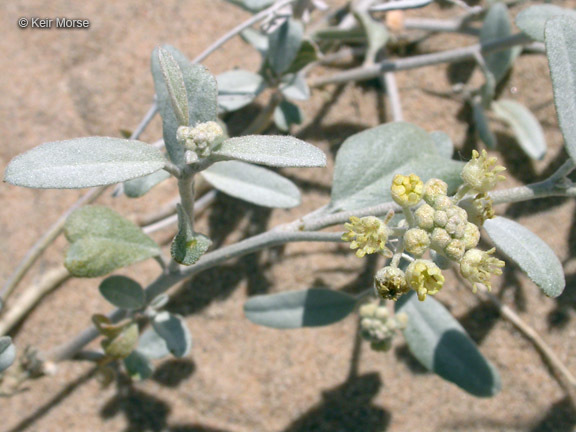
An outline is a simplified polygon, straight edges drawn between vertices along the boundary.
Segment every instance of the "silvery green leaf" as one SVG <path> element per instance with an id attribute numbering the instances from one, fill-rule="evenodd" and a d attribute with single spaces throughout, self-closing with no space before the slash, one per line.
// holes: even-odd
<path id="1" fill-rule="evenodd" d="M 523 105 L 515 101 L 507 99 L 501 99 L 492 103 L 492 108 L 496 116 L 508 124 L 512 129 L 519 144 L 526 154 L 532 158 L 540 161 L 544 156 L 546 152 L 546 142 L 542 128 L 539 122 L 531 112 Z"/>
<path id="2" fill-rule="evenodd" d="M 356 11 L 354 14 L 365 30 L 368 41 L 368 48 L 364 57 L 373 61 L 374 61 L 378 52 L 385 46 L 389 38 L 389 33 L 387 28 L 383 23 L 372 18 L 370 14 L 366 11 Z"/>
<path id="3" fill-rule="evenodd" d="M 199 123 L 217 120 L 217 87 L 216 80 L 204 66 L 192 64 L 184 55 L 172 46 L 165 45 L 160 47 L 170 54 L 180 69 L 185 85 L 188 102 L 189 126 L 194 126 Z M 163 122 L 163 137 L 169 157 L 176 164 L 184 163 L 184 148 L 177 142 L 176 133 L 180 124 L 172 106 L 170 95 L 162 70 L 159 58 L 160 48 L 156 48 L 152 54 L 151 65 L 157 99 L 158 108 Z"/>
<path id="4" fill-rule="evenodd" d="M 260 206 L 275 208 L 291 208 L 300 204 L 300 193 L 297 187 L 289 180 L 274 172 L 264 168 L 237 161 L 230 161 L 226 162 L 219 162 L 201 172 L 207 181 L 220 191 L 229 195 Z"/>
<path id="5" fill-rule="evenodd" d="M 140 197 L 144 195 L 148 192 L 155 186 L 167 179 L 171 176 L 166 170 L 161 170 L 154 173 L 135 179 L 126 181 L 124 184 L 124 191 L 125 195 L 131 198 L 136 198 Z"/>
<path id="6" fill-rule="evenodd" d="M 100 206 L 85 206 L 75 211 L 68 217 L 64 229 L 65 236 L 71 244 L 66 254 L 65 267 L 76 277 L 95 277 L 105 275 L 119 268 L 159 255 L 161 251 L 157 244 L 150 238 L 142 232 L 140 228 L 111 209 Z"/>
<path id="7" fill-rule="evenodd" d="M 447 182 L 452 192 L 461 183 L 460 174 L 463 164 L 438 155 L 434 142 L 427 132 L 415 125 L 403 122 L 394 122 L 375 127 L 356 134 L 346 139 L 337 153 L 330 207 L 331 210 L 351 210 L 375 205 L 391 201 L 390 186 L 394 175 L 400 173 L 405 175 L 415 173 L 425 181 L 433 177 L 440 178 Z"/>
<path id="8" fill-rule="evenodd" d="M 30 150 L 12 159 L 6 170 L 4 181 L 14 185 L 35 188 L 53 188 L 62 189 L 91 187 L 112 184 L 147 175 L 162 169 L 165 164 L 165 158 L 159 150 L 148 144 L 139 141 L 108 137 L 87 137 L 75 139 L 45 143 Z"/>
<path id="9" fill-rule="evenodd" d="M 170 52 L 162 48 L 159 48 L 158 53 L 158 57 L 172 106 L 172 108 L 180 125 L 188 125 L 189 123 L 188 98 L 182 72 Z"/>
<path id="10" fill-rule="evenodd" d="M 444 132 L 440 131 L 433 131 L 429 133 L 429 134 L 433 141 L 437 151 L 438 155 L 446 158 L 451 160 L 454 150 L 454 146 L 452 141 L 449 135 Z"/>
<path id="11" fill-rule="evenodd" d="M 178 231 L 171 245 L 171 255 L 174 260 L 180 264 L 185 265 L 191 265 L 198 261 L 201 257 L 208 249 L 212 243 L 210 239 L 203 235 L 193 231 L 188 216 L 182 206 L 178 203 L 177 207 L 178 217 Z"/>
<path id="12" fill-rule="evenodd" d="M 506 5 L 502 3 L 495 3 L 489 9 L 484 20 L 480 35 L 480 43 L 483 45 L 492 41 L 510 36 L 511 32 L 511 27 L 509 19 L 508 12 Z M 514 62 L 515 57 L 515 53 L 512 49 L 509 49 L 483 55 L 487 66 L 496 79 L 496 83 L 500 82 Z"/>
<path id="13" fill-rule="evenodd" d="M 165 342 L 170 352 L 176 357 L 183 357 L 189 352 L 192 345 L 192 339 L 184 321 L 180 316 L 168 313 L 169 312 L 161 312 L 155 316 L 152 323 L 155 331 Z"/>
<path id="14" fill-rule="evenodd" d="M 252 28 L 247 28 L 240 34 L 243 39 L 252 46 L 259 51 L 262 56 L 266 57 L 268 49 L 268 37 L 264 34 Z"/>
<path id="15" fill-rule="evenodd" d="M 267 52 L 267 60 L 273 70 L 279 75 L 281 75 L 288 70 L 298 53 L 301 45 L 304 31 L 302 22 L 289 18 L 273 32 L 269 36 L 269 49 Z"/>
<path id="16" fill-rule="evenodd" d="M 474 123 L 478 136 L 483 143 L 490 149 L 494 149 L 497 144 L 496 138 L 492 132 L 489 125 L 485 110 L 481 103 L 477 101 L 472 103 L 472 110 Z"/>
<path id="17" fill-rule="evenodd" d="M 300 74 L 292 74 L 284 77 L 280 86 L 280 90 L 285 97 L 289 99 L 301 101 L 306 100 L 310 98 L 310 90 L 306 81 L 304 77 Z"/>
<path id="18" fill-rule="evenodd" d="M 157 310 L 163 307 L 168 303 L 170 298 L 167 294 L 164 293 L 157 296 L 153 299 L 150 302 L 149 307 L 153 309 Z"/>
<path id="19" fill-rule="evenodd" d="M 11 338 L 8 336 L 2 336 L 0 339 L 0 373 L 2 372 L 12 365 L 16 357 L 16 350 Z"/>
<path id="20" fill-rule="evenodd" d="M 455 384 L 472 395 L 480 397 L 492 397 L 501 390 L 501 380 L 497 370 L 479 351 L 464 329 L 440 303 L 430 296 L 421 303 L 413 291 L 396 302 L 396 313 L 406 313 L 408 317 L 408 324 L 403 333 L 411 352 L 423 366 L 446 380 Z"/>
<path id="21" fill-rule="evenodd" d="M 136 281 L 124 276 L 111 276 L 102 281 L 99 287 L 99 291 L 104 298 L 113 305 L 121 309 L 134 310 L 142 308 L 146 305 L 146 298 L 145 293 L 141 286 Z"/>
<path id="22" fill-rule="evenodd" d="M 548 21 L 545 29 L 546 47 L 553 87 L 555 104 L 560 126 L 565 142 L 566 149 L 571 158 L 576 162 L 576 44 L 576 20 L 566 17 L 557 17 Z"/>
<path id="23" fill-rule="evenodd" d="M 286 292 L 277 294 L 252 296 L 244 305 L 244 312 L 247 318 L 252 322 L 259 325 L 280 329 L 291 329 L 305 327 L 314 327 L 332 324 L 343 319 L 352 312 L 356 304 L 356 298 L 342 292 L 326 289 L 315 288 L 307 290 Z"/>
<path id="24" fill-rule="evenodd" d="M 247 105 L 265 88 L 265 84 L 261 75 L 244 70 L 237 69 L 225 72 L 216 76 L 218 87 L 218 104 L 221 112 L 230 112 L 241 108 Z"/>
<path id="25" fill-rule="evenodd" d="M 318 56 L 315 44 L 309 40 L 304 39 L 302 42 L 299 50 L 291 64 L 286 72 L 287 73 L 297 73 L 303 69 L 307 65 L 317 60 L 318 60 Z"/>
<path id="26" fill-rule="evenodd" d="M 158 335 L 154 329 L 150 328 L 143 333 L 140 338 L 138 344 L 137 351 L 145 356 L 149 359 L 155 360 L 156 359 L 161 359 L 169 355 L 170 352 L 164 339 Z"/>
<path id="27" fill-rule="evenodd" d="M 344 43 L 364 43 L 367 39 L 365 31 L 361 28 L 343 29 L 336 27 L 327 27 L 319 30 L 315 32 L 313 36 L 315 41 L 336 41 Z"/>
<path id="28" fill-rule="evenodd" d="M 516 16 L 515 23 L 521 30 L 535 40 L 541 42 L 545 41 L 544 31 L 546 22 L 550 19 L 560 15 L 575 19 L 576 19 L 576 11 L 549 4 L 538 4 L 523 10 Z"/>
<path id="29" fill-rule="evenodd" d="M 225 140 L 218 148 L 213 151 L 215 158 L 222 160 L 238 160 L 276 167 L 324 167 L 326 164 L 326 156 L 321 150 L 314 146 L 296 138 L 288 136 L 260 135 L 250 135 L 248 136 L 236 137 Z"/>
<path id="30" fill-rule="evenodd" d="M 136 381 L 140 381 L 145 380 L 151 377 L 155 369 L 146 356 L 137 350 L 134 350 L 129 356 L 124 359 L 124 365 L 128 374 L 132 379 Z"/>
<path id="31" fill-rule="evenodd" d="M 496 217 L 485 221 L 484 227 L 495 246 L 517 264 L 528 276 L 548 297 L 558 297 L 564 290 L 566 284 L 561 262 L 547 244 L 539 237 L 518 223 L 503 217 Z"/>
<path id="32" fill-rule="evenodd" d="M 274 109 L 274 123 L 279 129 L 288 132 L 292 124 L 301 124 L 303 120 L 302 115 L 300 108 L 296 105 L 290 102 L 284 100 Z"/>
<path id="33" fill-rule="evenodd" d="M 272 5 L 275 0 L 226 0 L 229 2 L 236 5 L 241 7 L 244 9 L 254 13 L 259 11 Z"/>

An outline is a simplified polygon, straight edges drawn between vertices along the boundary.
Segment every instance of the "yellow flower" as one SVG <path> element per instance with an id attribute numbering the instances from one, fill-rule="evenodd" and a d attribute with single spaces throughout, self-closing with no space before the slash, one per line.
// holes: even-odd
<path id="1" fill-rule="evenodd" d="M 389 266 L 387 266 L 379 270 L 375 275 L 374 284 L 375 289 L 380 297 L 387 300 L 392 300 L 396 301 L 399 297 L 409 291 L 404 272 L 398 268 Z"/>
<path id="2" fill-rule="evenodd" d="M 427 294 L 432 295 L 436 294 L 442 287 L 445 279 L 439 267 L 431 261 L 419 259 L 411 263 L 406 270 L 406 279 L 410 288 L 416 291 L 419 300 L 424 301 Z"/>
<path id="3" fill-rule="evenodd" d="M 502 274 L 501 268 L 505 266 L 504 260 L 503 261 L 491 256 L 495 251 L 495 247 L 488 251 L 482 251 L 478 249 L 469 249 L 464 255 L 460 263 L 460 269 L 463 276 L 471 282 L 473 283 L 474 292 L 476 292 L 476 283 L 481 283 L 486 286 L 490 291 L 491 287 L 490 278 L 493 274 L 498 276 Z"/>
<path id="4" fill-rule="evenodd" d="M 411 174 L 408 176 L 397 174 L 393 179 L 391 190 L 392 197 L 396 203 L 403 207 L 411 207 L 417 204 L 421 200 L 423 195 L 424 185 L 420 178 L 416 174 Z"/>
<path id="5" fill-rule="evenodd" d="M 368 254 L 379 252 L 387 257 L 392 257 L 392 252 L 386 246 L 390 230 L 384 222 L 376 217 L 371 216 L 360 218 L 352 216 L 350 219 L 351 223 L 346 223 L 345 227 L 348 231 L 342 235 L 342 240 L 350 242 L 350 249 L 356 249 L 356 255 L 361 258 Z"/>
<path id="6" fill-rule="evenodd" d="M 488 157 L 484 149 L 480 155 L 476 150 L 473 149 L 472 158 L 463 168 L 461 176 L 465 184 L 475 191 L 482 193 L 488 192 L 494 188 L 498 182 L 504 180 L 505 176 L 498 174 L 505 170 L 504 166 L 496 165 L 498 159 L 494 157 Z"/>

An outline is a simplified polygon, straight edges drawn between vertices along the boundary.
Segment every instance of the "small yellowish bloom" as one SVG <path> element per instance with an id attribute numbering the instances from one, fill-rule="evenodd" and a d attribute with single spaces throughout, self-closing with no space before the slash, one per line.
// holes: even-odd
<path id="1" fill-rule="evenodd" d="M 410 288 L 416 291 L 419 300 L 424 301 L 427 295 L 434 295 L 442 288 L 445 280 L 440 268 L 432 261 L 419 259 L 411 263 L 406 270 L 406 279 Z"/>
<path id="2" fill-rule="evenodd" d="M 422 229 L 418 228 L 413 228 L 405 232 L 404 238 L 404 243 L 406 251 L 416 256 L 420 256 L 425 253 L 428 249 L 430 245 L 430 239 L 428 233 Z"/>
<path id="3" fill-rule="evenodd" d="M 497 165 L 497 158 L 488 156 L 484 149 L 480 155 L 476 150 L 473 149 L 472 158 L 464 167 L 461 175 L 465 184 L 473 190 L 481 193 L 485 193 L 493 189 L 499 181 L 505 180 L 505 176 L 499 174 L 506 169 L 503 166 Z"/>
<path id="4" fill-rule="evenodd" d="M 448 185 L 442 180 L 436 178 L 432 178 L 425 183 L 424 187 L 424 191 L 423 198 L 429 205 L 433 205 L 437 198 L 448 195 L 447 194 Z"/>
<path id="5" fill-rule="evenodd" d="M 409 290 L 404 272 L 400 269 L 396 267 L 387 266 L 379 270 L 375 275 L 374 284 L 375 289 L 380 297 L 386 300 L 392 300 L 396 301 L 400 296 L 408 292 Z"/>
<path id="6" fill-rule="evenodd" d="M 481 227 L 485 220 L 494 218 L 494 211 L 492 205 L 492 199 L 487 193 L 481 193 L 483 194 L 478 194 L 473 198 L 468 198 L 460 202 L 459 201 L 459 206 L 467 212 L 468 217 L 468 221 L 473 223 L 479 227 Z"/>
<path id="7" fill-rule="evenodd" d="M 393 179 L 391 190 L 392 197 L 396 203 L 403 207 L 411 207 L 416 205 L 422 198 L 424 188 L 424 184 L 418 176 L 414 174 L 407 176 L 397 174 Z"/>
<path id="8" fill-rule="evenodd" d="M 392 252 L 385 246 L 391 229 L 381 220 L 377 217 L 371 216 L 360 218 L 353 216 L 350 219 L 351 223 L 346 223 L 345 226 L 347 232 L 342 235 L 342 240 L 350 242 L 350 249 L 356 249 L 356 255 L 361 258 L 368 254 L 372 254 L 378 252 L 387 257 L 392 257 Z"/>
<path id="9" fill-rule="evenodd" d="M 463 276 L 471 282 L 473 283 L 474 292 L 476 292 L 476 283 L 481 283 L 487 287 L 489 291 L 491 288 L 490 276 L 494 275 L 498 276 L 502 274 L 502 269 L 500 269 L 506 265 L 503 261 L 491 256 L 495 251 L 495 247 L 488 251 L 482 251 L 478 249 L 471 249 L 466 252 L 460 263 L 460 269 Z"/>

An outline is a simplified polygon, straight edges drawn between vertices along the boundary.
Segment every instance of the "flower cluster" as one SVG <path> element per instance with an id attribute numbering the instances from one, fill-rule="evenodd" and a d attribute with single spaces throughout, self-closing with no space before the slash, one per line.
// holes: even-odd
<path id="1" fill-rule="evenodd" d="M 363 339 L 370 342 L 372 349 L 376 351 L 387 351 L 391 348 L 393 338 L 398 330 L 404 329 L 407 324 L 407 315 L 402 313 L 396 315 L 391 317 L 388 310 L 385 306 L 380 306 L 374 303 L 370 303 L 362 306 L 359 311 L 360 319 L 360 333 Z"/>
<path id="2" fill-rule="evenodd" d="M 492 202 L 488 193 L 503 177 L 500 173 L 506 169 L 498 165 L 496 158 L 489 158 L 484 150 L 480 154 L 474 150 L 472 159 L 464 167 L 461 174 L 463 183 L 454 196 L 448 196 L 448 185 L 440 179 L 432 178 L 425 183 L 415 174 L 394 176 L 391 187 L 391 195 L 394 201 L 402 207 L 406 219 L 394 230 L 377 217 L 351 218 L 351 223 L 345 224 L 347 231 L 341 239 L 351 242 L 350 247 L 356 251 L 358 257 L 377 252 L 393 258 L 390 264 L 378 271 L 374 279 L 374 289 L 380 298 L 394 301 L 411 290 L 415 291 L 421 302 L 429 295 L 434 295 L 442 288 L 445 280 L 441 270 L 433 261 L 422 258 L 426 251 L 458 264 L 462 275 L 472 283 L 475 291 L 477 282 L 491 289 L 490 276 L 501 275 L 504 262 L 492 256 L 495 250 L 483 251 L 477 248 L 480 238 L 480 228 L 485 220 L 493 217 Z M 400 232 L 400 241 L 394 243 L 396 248 L 394 253 L 385 247 L 391 232 Z M 400 260 L 407 257 L 404 252 L 410 253 L 409 264 L 404 272 L 398 266 Z"/>
<path id="3" fill-rule="evenodd" d="M 225 137 L 222 127 L 216 121 L 210 121 L 198 124 L 194 127 L 180 126 L 177 131 L 177 141 L 188 150 L 187 158 L 188 162 L 193 162 L 200 158 L 208 157 L 211 153 L 212 149 L 222 143 Z"/>

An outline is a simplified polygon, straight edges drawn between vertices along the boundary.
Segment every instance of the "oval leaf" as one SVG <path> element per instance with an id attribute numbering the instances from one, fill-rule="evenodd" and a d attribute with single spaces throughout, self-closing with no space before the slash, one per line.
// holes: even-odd
<path id="1" fill-rule="evenodd" d="M 217 189 L 229 195 L 260 206 L 275 208 L 290 208 L 299 205 L 301 197 L 298 188 L 289 180 L 274 172 L 264 168 L 237 161 L 230 161 L 226 162 L 218 162 L 202 172 L 204 178 Z"/>
<path id="2" fill-rule="evenodd" d="M 302 22 L 289 18 L 272 33 L 269 35 L 269 49 L 267 53 L 267 58 L 268 62 L 274 71 L 279 75 L 281 75 L 288 70 L 298 53 L 301 45 L 304 31 Z"/>
<path id="3" fill-rule="evenodd" d="M 565 141 L 566 149 L 571 158 L 576 162 L 576 40 L 576 20 L 565 17 L 557 17 L 548 21 L 545 28 L 546 47 L 553 87 L 555 104 L 561 130 Z"/>
<path id="4" fill-rule="evenodd" d="M 162 169 L 166 163 L 161 151 L 148 144 L 139 141 L 108 137 L 86 137 L 75 139 L 44 143 L 14 158 L 7 167 L 4 180 L 14 185 L 33 188 L 54 188 L 61 189 L 84 188 L 112 184 L 147 175 Z"/>
<path id="5" fill-rule="evenodd" d="M 505 4 L 501 3 L 495 3 L 490 8 L 484 20 L 480 35 L 480 43 L 483 45 L 490 42 L 507 37 L 511 35 L 511 27 L 508 15 L 508 10 Z M 487 67 L 494 76 L 496 83 L 500 82 L 508 70 L 512 65 L 517 54 L 514 50 L 508 49 L 484 55 L 484 57 Z"/>
<path id="6" fill-rule="evenodd" d="M 487 148 L 492 149 L 496 148 L 497 142 L 496 138 L 490 128 L 484 107 L 482 105 L 479 101 L 473 101 L 472 104 L 473 119 L 477 134 L 479 139 L 485 144 Z"/>
<path id="7" fill-rule="evenodd" d="M 142 308 L 146 305 L 146 298 L 145 293 L 141 286 L 136 281 L 124 276 L 112 276 L 103 280 L 99 287 L 99 291 L 104 298 L 113 305 L 121 309 L 134 310 Z"/>
<path id="8" fill-rule="evenodd" d="M 171 256 L 177 263 L 185 265 L 191 265 L 198 261 L 201 257 L 208 249 L 212 243 L 210 239 L 203 235 L 194 232 L 190 224 L 189 218 L 182 206 L 178 203 L 177 207 L 178 217 L 178 231 L 171 245 Z"/>
<path id="9" fill-rule="evenodd" d="M 302 101 L 310 98 L 310 90 L 308 85 L 303 75 L 299 74 L 293 74 L 285 77 L 282 81 L 282 85 L 280 86 L 280 90 L 285 97 L 292 100 Z"/>
<path id="10" fill-rule="evenodd" d="M 454 146 L 452 141 L 449 135 L 444 132 L 440 131 L 433 131 L 429 133 L 429 134 L 433 141 L 437 151 L 438 155 L 446 158 L 451 159 L 454 152 Z"/>
<path id="11" fill-rule="evenodd" d="M 224 160 L 234 159 L 249 162 L 276 167 L 324 167 L 326 164 L 326 156 L 321 150 L 314 146 L 296 138 L 288 136 L 260 135 L 250 135 L 248 136 L 238 137 L 225 140 L 213 153 L 214 157 Z"/>
<path id="12" fill-rule="evenodd" d="M 137 381 L 141 381 L 150 378 L 154 372 L 154 368 L 146 356 L 137 350 L 134 350 L 129 356 L 124 359 L 124 365 L 129 375 L 133 380 Z"/>
<path id="13" fill-rule="evenodd" d="M 157 244 L 149 237 L 142 232 L 140 228 L 111 209 L 100 206 L 85 206 L 75 211 L 68 217 L 64 229 L 65 236 L 71 244 L 66 256 L 65 267 L 76 277 L 93 277 L 102 276 L 122 267 L 159 255 L 161 251 Z"/>
<path id="14" fill-rule="evenodd" d="M 149 359 L 155 360 L 156 359 L 161 359 L 169 355 L 170 352 L 164 339 L 158 335 L 155 330 L 152 328 L 145 331 L 140 338 L 138 346 L 137 351 L 142 354 Z"/>
<path id="15" fill-rule="evenodd" d="M 189 125 L 189 120 L 188 99 L 183 76 L 177 62 L 167 50 L 160 48 L 158 51 L 158 57 L 170 99 L 171 104 L 177 119 L 180 125 Z"/>
<path id="16" fill-rule="evenodd" d="M 288 131 L 293 124 L 301 124 L 303 119 L 302 118 L 302 114 L 300 108 L 296 105 L 290 102 L 284 100 L 274 109 L 274 120 L 275 124 L 279 129 L 284 131 Z"/>
<path id="17" fill-rule="evenodd" d="M 552 18 L 561 15 L 576 19 L 576 11 L 559 7 L 551 4 L 541 4 L 532 6 L 522 11 L 516 16 L 515 23 L 521 30 L 535 40 L 541 42 L 545 41 L 544 31 L 546 22 Z"/>
<path id="18" fill-rule="evenodd" d="M 139 178 L 128 181 L 124 183 L 124 191 L 125 195 L 131 198 L 137 198 L 143 196 L 155 186 L 167 179 L 172 175 L 163 169 L 152 174 Z"/>
<path id="19" fill-rule="evenodd" d="M 218 87 L 218 103 L 220 112 L 228 112 L 237 110 L 247 105 L 266 87 L 262 76 L 245 70 L 231 70 L 216 76 Z"/>
<path id="20" fill-rule="evenodd" d="M 460 174 L 463 164 L 438 155 L 434 143 L 426 131 L 410 123 L 396 122 L 386 124 L 369 129 L 349 137 L 342 145 L 337 154 L 335 167 L 330 209 L 352 210 L 375 205 L 391 201 L 390 188 L 393 176 L 398 173 L 406 174 L 415 173 L 425 181 L 432 177 L 440 178 L 448 183 L 452 191 L 461 183 Z"/>
<path id="21" fill-rule="evenodd" d="M 16 357 L 16 350 L 11 338 L 8 336 L 2 336 L 0 339 L 0 373 L 2 372 L 12 365 Z"/>
<path id="22" fill-rule="evenodd" d="M 407 343 L 412 353 L 424 367 L 435 373 L 444 379 L 457 385 L 464 390 L 473 395 L 480 397 L 488 397 L 493 396 L 499 392 L 501 388 L 500 376 L 494 366 L 484 358 L 466 332 L 462 327 L 442 305 L 430 296 L 424 302 L 420 302 L 413 291 L 398 301 L 396 305 L 396 313 L 402 312 L 408 314 L 408 325 L 403 332 Z"/>
<path id="23" fill-rule="evenodd" d="M 342 320 L 352 312 L 356 304 L 356 300 L 353 296 L 337 291 L 326 289 L 313 288 L 308 290 L 294 291 L 270 295 L 263 295 L 251 297 L 244 305 L 244 311 L 247 318 L 252 322 L 259 325 L 280 329 L 291 329 L 305 327 L 325 326 Z"/>
<path id="24" fill-rule="evenodd" d="M 547 244 L 536 235 L 521 225 L 511 220 L 501 217 L 496 217 L 485 221 L 484 228 L 495 245 L 500 250 L 516 263 L 545 294 L 550 297 L 558 297 L 565 288 L 565 280 L 562 265 L 554 253 Z"/>
<path id="25" fill-rule="evenodd" d="M 153 327 L 156 332 L 165 342 L 170 352 L 176 357 L 184 357 L 189 351 L 192 344 L 191 336 L 182 318 L 176 315 L 171 314 L 167 312 L 161 312 L 154 317 L 153 322 Z"/>
<path id="26" fill-rule="evenodd" d="M 531 112 L 523 105 L 515 101 L 507 99 L 501 99 L 492 103 L 492 108 L 496 116 L 508 124 L 512 129 L 519 144 L 526 154 L 532 158 L 540 161 L 544 156 L 546 152 L 546 143 L 543 130 L 539 122 Z"/>

